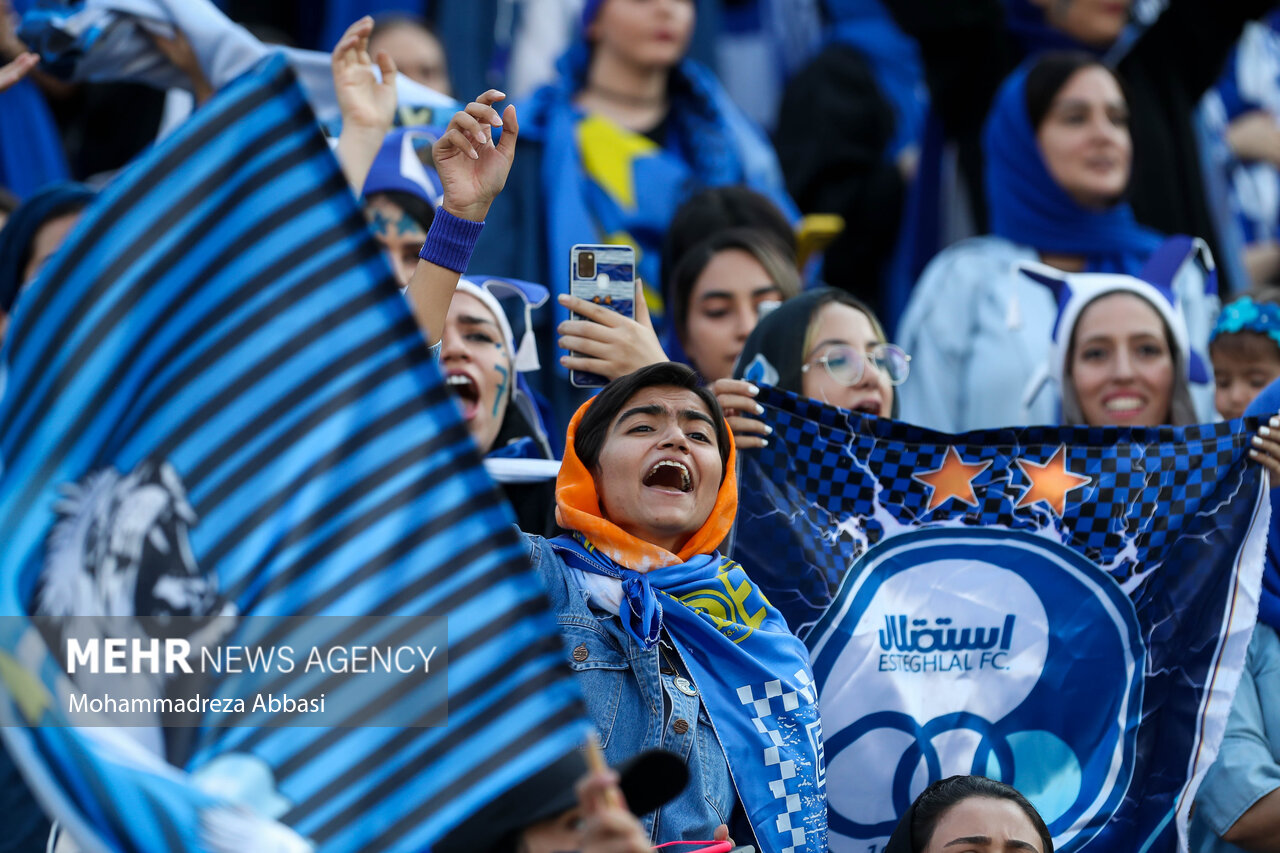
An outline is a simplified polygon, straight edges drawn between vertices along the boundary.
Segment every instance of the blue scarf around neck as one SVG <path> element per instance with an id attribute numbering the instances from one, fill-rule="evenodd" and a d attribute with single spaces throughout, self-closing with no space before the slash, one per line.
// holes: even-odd
<path id="1" fill-rule="evenodd" d="M 824 853 L 827 849 L 826 793 L 819 712 L 806 648 L 737 563 L 716 553 L 697 555 L 688 562 L 641 573 L 622 567 L 577 534 L 557 537 L 549 543 L 568 568 L 621 580 L 624 593 L 619 615 L 626 633 L 645 649 L 653 648 L 665 630 L 699 691 L 729 765 L 733 780 L 763 853 Z"/>

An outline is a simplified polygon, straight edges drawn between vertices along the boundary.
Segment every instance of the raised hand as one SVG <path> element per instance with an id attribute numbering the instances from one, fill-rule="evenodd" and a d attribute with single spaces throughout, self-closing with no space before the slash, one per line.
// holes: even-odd
<path id="1" fill-rule="evenodd" d="M 484 221 L 492 202 L 504 187 L 514 159 L 518 128 L 515 106 L 509 104 L 500 117 L 492 105 L 506 98 L 504 93 L 491 89 L 480 95 L 463 110 L 454 114 L 446 131 L 433 146 L 433 158 L 444 190 L 442 205 L 448 212 L 460 218 L 476 221 Z M 503 129 L 500 140 L 495 146 L 492 133 L 497 126 Z"/>
<path id="2" fill-rule="evenodd" d="M 380 139 L 390 128 L 394 119 L 397 102 L 395 80 L 397 71 L 394 62 L 385 51 L 379 51 L 376 59 L 381 75 L 380 82 L 373 72 L 374 60 L 369 56 L 368 43 L 374 24 L 372 17 L 366 15 L 350 26 L 332 51 L 331 63 L 336 96 L 341 110 L 344 129 L 349 125 L 377 131 Z"/>

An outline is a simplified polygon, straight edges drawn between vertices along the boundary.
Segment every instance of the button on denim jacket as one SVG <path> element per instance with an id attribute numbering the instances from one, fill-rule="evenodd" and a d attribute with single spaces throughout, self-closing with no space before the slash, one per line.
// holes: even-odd
<path id="1" fill-rule="evenodd" d="M 575 672 L 590 715 L 600 734 L 608 762 L 614 766 L 645 749 L 661 747 L 682 757 L 689 767 L 690 781 L 681 795 L 642 820 L 655 844 L 676 840 L 710 840 L 718 824 L 729 824 L 738 799 L 724 754 L 699 695 L 691 696 L 677 687 L 678 673 L 663 674 L 661 643 L 648 651 L 626 634 L 617 616 L 589 607 L 588 594 L 544 538 L 529 535 L 532 565 L 545 586 L 564 640 L 566 660 Z M 679 660 L 673 648 L 665 651 L 672 661 Z M 669 714 L 664 720 L 664 695 Z"/>

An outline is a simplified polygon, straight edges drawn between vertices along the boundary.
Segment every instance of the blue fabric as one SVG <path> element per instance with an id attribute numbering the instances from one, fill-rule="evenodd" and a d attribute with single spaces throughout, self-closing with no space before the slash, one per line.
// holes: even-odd
<path id="1" fill-rule="evenodd" d="M 1233 701 L 1231 712 L 1218 754 L 1197 792 L 1188 834 L 1189 850 L 1193 853 L 1247 853 L 1246 849 L 1223 841 L 1220 837 L 1258 800 L 1280 787 L 1280 639 L 1272 627 L 1260 624 L 1253 633 L 1244 670 Z"/>
<path id="2" fill-rule="evenodd" d="M 436 139 L 443 133 L 443 129 L 432 127 L 412 127 L 393 130 L 385 138 L 371 166 L 361 192 L 364 197 L 378 192 L 393 191 L 404 192 L 419 198 L 435 208 L 443 199 L 443 188 L 437 170 L 424 164 L 418 152 L 424 149 L 428 152 Z M 428 153 L 425 161 L 431 162 Z"/>
<path id="3" fill-rule="evenodd" d="M 9 131 L 0 134 L 0 184 L 22 198 L 50 183 L 69 179 L 70 173 L 59 133 L 42 95 L 31 80 L 25 80 L 0 93 L 0 113 Z"/>
<path id="4" fill-rule="evenodd" d="M 740 518 L 749 519 L 731 554 L 807 642 L 823 711 L 832 850 L 881 850 L 921 785 L 958 773 L 980 773 L 1015 786 L 1036 806 L 1061 850 L 1172 851 L 1177 847 L 1176 809 L 1185 821 L 1192 769 L 1228 720 L 1231 685 L 1245 663 L 1267 530 L 1257 524 L 1264 471 L 1247 457 L 1251 432 L 1238 422 L 1151 429 L 1025 427 L 952 435 L 838 409 L 765 385 L 758 398 L 772 432 L 768 447 L 741 452 Z"/>
<path id="5" fill-rule="evenodd" d="M 1005 0 L 1006 12 L 1006 27 L 1014 37 L 1025 54 L 1031 55 L 1053 50 L 1080 51 L 1099 54 L 1099 50 L 1075 39 L 1046 21 L 1044 7 L 1027 0 Z"/>
<path id="6" fill-rule="evenodd" d="M 548 540 L 529 535 L 531 562 L 549 596 L 563 637 L 564 657 L 569 661 L 598 730 L 608 763 L 617 766 L 647 749 L 661 748 L 679 755 L 688 766 L 689 780 L 681 795 L 640 819 L 654 843 L 693 839 L 710 839 L 717 825 L 726 822 L 740 843 L 754 843 L 749 829 L 733 819 L 739 801 L 724 750 L 697 692 L 676 681 L 684 676 L 668 660 L 675 655 L 668 645 L 647 649 L 635 642 L 611 613 L 615 610 L 587 586 L 584 574 L 567 566 Z M 688 727 L 672 725 L 676 720 L 683 720 Z"/>
<path id="7" fill-rule="evenodd" d="M 579 40 L 560 61 L 558 81 L 537 91 L 521 109 L 522 137 L 543 143 L 542 184 L 545 199 L 548 270 L 545 279 L 557 292 L 567 292 L 569 249 L 574 243 L 615 240 L 625 233 L 639 245 L 638 273 L 645 282 L 651 300 L 660 298 L 659 266 L 663 233 L 677 207 L 691 191 L 699 187 L 743 183 L 769 196 L 790 220 L 798 219 L 798 211 L 786 193 L 777 161 L 767 138 L 742 115 L 707 69 L 692 60 L 685 60 L 672 72 L 668 138 L 663 149 L 634 158 L 635 207 L 626 208 L 586 175 L 580 157 L 577 128 L 585 116 L 573 106 L 572 98 L 585 84 L 589 54 L 585 42 Z M 666 326 L 663 310 L 650 311 L 659 334 Z M 555 324 L 568 319 L 568 311 L 557 303 L 553 304 Z M 557 375 L 567 378 L 567 371 L 557 364 Z"/>
<path id="8" fill-rule="evenodd" d="M 619 566 L 577 535 L 558 537 L 550 543 L 567 567 L 620 580 L 624 589 L 620 616 L 627 634 L 645 649 L 653 648 L 665 630 L 687 668 L 720 737 L 737 790 L 763 853 L 826 851 L 826 806 L 818 714 L 805 647 L 738 564 L 716 553 L 697 555 L 686 563 L 640 573 Z M 793 764 L 794 776 L 783 771 L 780 783 L 777 769 Z M 791 829 L 801 829 L 799 844 Z"/>
<path id="9" fill-rule="evenodd" d="M 1280 488 L 1272 488 L 1271 495 L 1272 512 L 1267 542 L 1266 561 L 1258 617 L 1259 621 L 1280 631 Z M 1280 379 L 1266 386 L 1246 409 L 1245 416 L 1268 419 L 1280 412 Z"/>
<path id="10" fill-rule="evenodd" d="M 826 0 L 826 6 L 833 20 L 830 32 L 831 40 L 854 47 L 865 56 L 882 94 L 890 104 L 895 120 L 895 134 L 886 152 L 890 160 L 896 158 L 904 149 L 919 146 L 928 104 L 923 65 L 918 46 L 913 39 L 902 32 L 879 0 Z"/>
<path id="11" fill-rule="evenodd" d="M 94 191 L 79 183 L 58 183 L 44 188 L 28 198 L 11 216 L 0 231 L 0 311 L 11 312 L 23 285 L 24 270 L 31 257 L 32 243 L 39 229 L 49 220 L 87 205 L 94 196 Z"/>
<path id="12" fill-rule="evenodd" d="M 584 30 L 594 21 L 605 1 L 606 0 L 586 0 L 582 12 L 580 24 L 581 29 Z"/>
<path id="13" fill-rule="evenodd" d="M 1158 233 L 1137 223 L 1126 201 L 1098 213 L 1080 206 L 1052 178 L 1041 156 L 1034 131 L 1026 111 L 1026 78 L 1033 62 L 1025 63 L 1006 79 L 996 97 L 984 129 L 986 168 L 984 177 L 992 232 L 1017 244 L 1034 247 L 1038 251 L 1086 256 L 1088 272 L 1121 272 L 1135 275 L 1162 240 Z"/>
<path id="14" fill-rule="evenodd" d="M 381 254 L 284 58 L 275 55 L 223 89 L 185 124 L 132 164 L 100 193 L 77 230 L 20 301 L 1 355 L 9 376 L 0 407 L 0 610 L 9 616 L 0 626 L 0 722 L 0 738 L 43 802 L 88 847 L 110 850 L 260 849 L 265 843 L 293 850 L 425 849 L 483 805 L 581 745 L 589 723 L 547 606 L 518 536 Z M 185 717 L 189 730 L 164 729 L 166 709 L 129 717 L 135 750 L 118 749 L 71 726 L 70 696 L 128 695 L 138 684 L 116 675 L 109 686 L 80 669 L 70 677 L 60 663 L 71 616 L 104 617 L 118 614 L 135 640 L 157 623 L 189 638 L 193 665 L 222 646 L 295 649 L 299 664 L 207 674 L 192 685 L 157 678 L 140 698 L 189 698 L 192 689 L 245 703 L 216 718 Z M 377 678 L 343 687 L 331 667 L 304 668 L 310 651 L 348 643 L 438 644 L 448 643 L 451 695 L 421 672 L 397 689 Z M 328 704 L 303 719 L 256 699 L 315 697 L 327 691 Z M 131 585 L 123 600 L 85 588 L 109 569 Z M 482 850 L 519 817 L 470 825 Z M 389 750 L 408 763 L 413 772 L 387 776 Z M 100 622 L 80 635 L 99 641 L 116 623 Z M 350 799 L 341 813 L 331 810 L 338 789 Z M 157 547 L 139 568 L 143 537 Z"/>

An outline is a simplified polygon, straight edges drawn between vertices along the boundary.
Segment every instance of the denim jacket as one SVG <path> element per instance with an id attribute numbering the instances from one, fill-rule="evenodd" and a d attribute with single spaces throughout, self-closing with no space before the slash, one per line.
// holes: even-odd
<path id="1" fill-rule="evenodd" d="M 545 539 L 528 535 L 533 566 L 548 593 L 564 639 L 566 659 L 576 674 L 589 713 L 599 731 L 607 760 L 613 766 L 648 748 L 662 748 L 681 756 L 688 765 L 690 779 L 682 794 L 642 820 L 655 844 L 678 840 L 710 840 L 718 824 L 732 824 L 738 798 L 723 751 L 707 713 L 694 686 L 680 675 L 685 670 L 674 649 L 661 643 L 648 651 L 626 634 L 617 615 L 590 607 L 589 596 Z"/>

